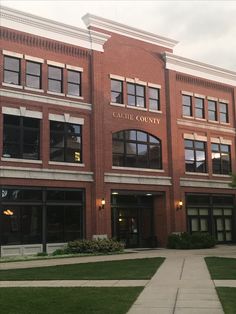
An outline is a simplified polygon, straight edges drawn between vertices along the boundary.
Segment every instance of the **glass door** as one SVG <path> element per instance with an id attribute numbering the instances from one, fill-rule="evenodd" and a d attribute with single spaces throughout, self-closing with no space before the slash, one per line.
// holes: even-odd
<path id="1" fill-rule="evenodd" d="M 216 240 L 219 242 L 231 242 L 232 240 L 232 209 L 228 209 L 217 208 L 213 209 L 214 224 Z"/>
<path id="2" fill-rule="evenodd" d="M 134 208 L 130 208 L 128 209 L 118 209 L 117 221 L 116 223 L 117 235 L 118 239 L 126 243 L 126 247 L 138 247 L 139 245 L 139 224 L 138 209 Z"/>

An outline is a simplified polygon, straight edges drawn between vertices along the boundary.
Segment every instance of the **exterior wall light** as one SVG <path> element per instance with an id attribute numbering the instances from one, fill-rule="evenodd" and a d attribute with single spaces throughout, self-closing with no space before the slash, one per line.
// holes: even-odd
<path id="1" fill-rule="evenodd" d="M 99 207 L 99 211 L 100 210 L 105 208 L 105 199 L 103 198 L 102 197 L 101 204 Z"/>
<path id="2" fill-rule="evenodd" d="M 181 200 L 180 199 L 177 203 L 176 210 L 179 211 L 177 210 L 182 210 L 183 206 L 183 201 Z"/>
<path id="3" fill-rule="evenodd" d="M 3 213 L 4 215 L 8 216 L 12 216 L 14 214 L 12 210 L 6 209 L 8 210 L 4 210 Z"/>

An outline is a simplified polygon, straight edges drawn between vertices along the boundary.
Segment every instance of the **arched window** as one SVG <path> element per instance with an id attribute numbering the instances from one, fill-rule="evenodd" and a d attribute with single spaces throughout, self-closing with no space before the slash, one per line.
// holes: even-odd
<path id="1" fill-rule="evenodd" d="M 157 138 L 145 132 L 136 130 L 124 130 L 119 132 L 113 133 L 113 142 L 112 146 L 113 158 L 113 166 L 128 167 L 146 168 L 155 169 L 162 169 L 161 150 L 161 141 Z"/>

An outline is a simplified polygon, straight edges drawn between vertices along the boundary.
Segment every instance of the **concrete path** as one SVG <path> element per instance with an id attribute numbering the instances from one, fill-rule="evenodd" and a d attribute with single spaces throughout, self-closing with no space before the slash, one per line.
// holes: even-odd
<path id="1" fill-rule="evenodd" d="M 203 257 L 199 256 L 179 257 L 168 257 L 147 285 L 131 308 L 128 314 L 182 314 L 222 314 L 224 313 L 220 302 L 216 293 L 214 283 L 211 279 Z"/>

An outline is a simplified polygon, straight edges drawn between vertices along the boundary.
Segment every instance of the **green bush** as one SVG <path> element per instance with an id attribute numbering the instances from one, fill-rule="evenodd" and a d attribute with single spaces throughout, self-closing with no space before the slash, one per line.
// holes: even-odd
<path id="1" fill-rule="evenodd" d="M 53 252 L 53 255 L 71 254 L 84 253 L 103 253 L 122 252 L 124 249 L 124 244 L 115 240 L 110 239 L 106 239 L 90 240 L 83 239 L 81 240 L 77 240 L 69 242 L 64 249 L 59 249 Z"/>
<path id="2" fill-rule="evenodd" d="M 49 255 L 45 252 L 39 252 L 38 251 L 37 256 L 42 257 L 47 256 Z"/>
<path id="3" fill-rule="evenodd" d="M 198 232 L 191 234 L 185 232 L 183 233 L 177 234 L 173 234 L 169 235 L 168 240 L 168 245 L 167 243 L 168 248 L 173 249 L 195 249 L 210 248 L 215 246 L 216 242 L 215 239 L 210 235 L 211 234 Z"/>

